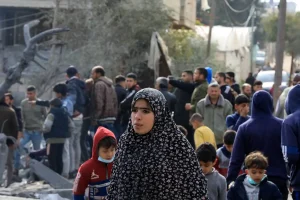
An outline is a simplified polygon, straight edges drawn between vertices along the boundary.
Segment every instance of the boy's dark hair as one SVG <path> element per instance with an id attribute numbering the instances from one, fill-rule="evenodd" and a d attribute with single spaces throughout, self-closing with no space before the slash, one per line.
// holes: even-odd
<path id="1" fill-rule="evenodd" d="M 13 100 L 14 98 L 12 94 L 11 93 L 7 93 L 3 96 L 8 97 L 9 97 L 10 100 Z"/>
<path id="2" fill-rule="evenodd" d="M 245 95 L 243 94 L 238 95 L 235 99 L 235 104 L 238 105 L 245 103 L 250 103 L 250 99 Z"/>
<path id="3" fill-rule="evenodd" d="M 122 82 L 125 82 L 126 78 L 122 75 L 119 75 L 115 77 L 115 83 L 118 84 Z"/>
<path id="4" fill-rule="evenodd" d="M 131 78 L 135 80 L 137 80 L 137 75 L 134 73 L 128 73 L 126 76 L 126 78 Z"/>
<path id="5" fill-rule="evenodd" d="M 201 74 L 205 77 L 203 78 L 207 78 L 208 74 L 207 70 L 205 68 L 199 67 L 195 69 L 200 73 L 198 74 Z"/>
<path id="6" fill-rule="evenodd" d="M 117 148 L 115 147 L 117 147 L 117 143 L 116 139 L 110 136 L 106 136 L 108 137 L 104 137 L 98 144 L 98 149 L 99 151 L 100 147 L 102 147 L 106 149 L 110 148 L 111 147 Z"/>
<path id="7" fill-rule="evenodd" d="M 198 113 L 195 113 L 191 116 L 190 121 L 190 122 L 197 121 L 201 123 L 201 121 L 202 123 L 204 119 L 202 115 Z"/>
<path id="8" fill-rule="evenodd" d="M 257 151 L 249 154 L 245 159 L 245 167 L 248 169 L 252 168 L 261 169 L 266 169 L 268 166 L 268 161 L 267 157 L 264 156 L 261 152 Z"/>
<path id="9" fill-rule="evenodd" d="M 254 86 L 259 85 L 263 85 L 262 81 L 256 80 L 253 85 Z"/>
<path id="10" fill-rule="evenodd" d="M 188 132 L 187 131 L 183 126 L 179 125 L 177 125 L 177 126 L 182 133 L 186 136 L 187 136 Z"/>
<path id="11" fill-rule="evenodd" d="M 233 145 L 235 140 L 236 134 L 237 133 L 233 130 L 229 130 L 225 132 L 223 138 L 225 146 L 226 145 Z"/>
<path id="12" fill-rule="evenodd" d="M 103 67 L 101 66 L 97 66 L 92 69 L 95 73 L 100 74 L 102 75 L 100 76 L 105 76 L 105 71 Z"/>
<path id="13" fill-rule="evenodd" d="M 63 83 L 59 83 L 55 85 L 53 89 L 54 92 L 57 93 L 61 94 L 62 96 L 66 96 L 67 94 L 67 89 L 68 91 L 67 86 L 67 85 Z"/>
<path id="14" fill-rule="evenodd" d="M 226 73 L 230 78 L 235 79 L 235 73 L 233 72 L 226 72 Z"/>
<path id="15" fill-rule="evenodd" d="M 219 72 L 217 73 L 219 77 L 220 75 L 221 79 L 222 77 L 225 82 L 226 77 L 226 74 L 223 72 Z"/>
<path id="16" fill-rule="evenodd" d="M 216 151 L 215 147 L 211 144 L 206 142 L 206 143 L 203 144 L 199 146 L 199 147 L 196 151 L 196 153 L 198 161 L 201 161 L 206 163 L 209 162 L 215 162 L 216 158 L 217 154 L 216 156 Z"/>
<path id="17" fill-rule="evenodd" d="M 32 85 L 31 85 L 27 87 L 27 92 L 35 92 L 36 91 L 36 87 Z"/>
<path id="18" fill-rule="evenodd" d="M 189 75 L 193 76 L 193 71 L 189 70 L 184 70 L 186 71 L 182 71 L 188 74 Z"/>
<path id="19" fill-rule="evenodd" d="M 57 98 L 55 98 L 51 100 L 50 103 L 51 106 L 58 108 L 62 107 L 62 101 L 59 99 Z"/>
<path id="20" fill-rule="evenodd" d="M 74 76 L 78 73 L 77 69 L 73 66 L 70 66 L 66 71 L 67 76 L 70 78 Z"/>

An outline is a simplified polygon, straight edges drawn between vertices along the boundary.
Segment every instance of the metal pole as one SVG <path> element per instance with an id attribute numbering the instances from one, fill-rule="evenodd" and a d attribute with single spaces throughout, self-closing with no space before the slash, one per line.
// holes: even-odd
<path id="1" fill-rule="evenodd" d="M 209 34 L 208 39 L 207 50 L 207 54 L 206 58 L 209 58 L 210 57 L 211 45 L 212 30 L 214 25 L 215 19 L 216 2 L 216 1 L 217 0 L 211 0 L 212 3 L 210 16 L 209 25 Z"/>
<path id="2" fill-rule="evenodd" d="M 254 25 L 256 13 L 256 11 L 254 11 L 251 21 L 251 39 L 250 54 L 250 71 L 253 75 L 253 70 L 254 52 L 253 53 L 254 47 L 253 49 L 254 45 Z"/>

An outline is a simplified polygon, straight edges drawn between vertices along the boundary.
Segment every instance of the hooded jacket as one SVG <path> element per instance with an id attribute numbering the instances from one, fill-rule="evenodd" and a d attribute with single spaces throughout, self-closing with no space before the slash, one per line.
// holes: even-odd
<path id="1" fill-rule="evenodd" d="M 89 160 L 82 164 L 79 170 L 76 178 L 74 184 L 73 188 L 74 200 L 84 200 L 85 192 L 87 188 L 89 189 L 88 196 L 90 200 L 93 200 L 98 198 L 107 196 L 107 188 L 110 183 L 111 172 L 113 163 L 107 164 L 98 161 L 98 143 L 106 137 L 112 137 L 116 139 L 113 133 L 107 129 L 103 127 L 99 127 L 94 137 L 93 144 L 92 152 L 92 156 Z"/>
<path id="2" fill-rule="evenodd" d="M 109 190 L 108 200 L 147 200 L 178 199 L 191 200 L 196 199 L 207 200 L 207 183 L 197 160 L 196 155 L 193 149 L 172 119 L 170 113 L 166 107 L 166 100 L 161 92 L 154 89 L 148 88 L 139 91 L 135 96 L 132 103 L 133 106 L 137 100 L 144 99 L 148 102 L 155 117 L 155 121 L 152 129 L 149 133 L 142 135 L 135 133 L 131 119 L 126 132 L 121 136 L 114 163 L 112 180 Z"/>
<path id="3" fill-rule="evenodd" d="M 283 199 L 281 194 L 279 190 L 275 184 L 269 181 L 268 180 L 266 176 L 261 182 L 258 186 L 252 186 L 255 187 L 259 187 L 259 191 L 258 198 L 260 200 L 281 200 Z M 244 184 L 247 175 L 243 174 L 238 177 L 234 184 L 229 190 L 227 194 L 227 200 L 249 200 Z M 249 187 L 251 187 L 250 184 Z"/>
<path id="4" fill-rule="evenodd" d="M 249 120 L 248 120 L 239 127 L 235 140 L 232 154 L 229 166 L 228 174 L 227 179 L 227 183 L 229 184 L 236 179 L 246 156 L 254 151 L 260 151 L 267 157 L 269 162 L 269 166 L 267 169 L 267 175 L 270 177 L 274 177 L 278 178 L 282 180 L 287 180 L 287 173 L 285 164 L 281 148 L 281 134 L 282 120 L 277 118 L 272 115 L 273 109 L 273 100 L 271 96 L 268 92 L 264 91 L 258 91 L 253 95 L 253 99 L 251 108 L 252 110 L 252 115 Z"/>
<path id="5" fill-rule="evenodd" d="M 287 98 L 286 103 L 286 112 L 289 116 L 283 122 L 281 135 L 282 141 L 282 147 L 284 155 L 288 162 L 291 167 L 291 185 L 295 191 L 300 191 L 300 159 L 299 155 L 300 149 L 299 143 L 300 145 L 300 85 L 295 85 L 290 91 Z"/>
<path id="6" fill-rule="evenodd" d="M 76 77 L 72 77 L 66 82 L 68 90 L 68 96 L 67 98 L 73 103 L 74 107 L 74 111 L 77 111 L 83 114 L 86 103 L 87 100 L 85 94 L 85 82 Z"/>
<path id="7" fill-rule="evenodd" d="M 97 80 L 95 80 L 92 90 L 91 94 L 92 108 L 92 119 L 95 120 L 99 121 L 103 123 L 107 123 L 108 122 L 113 123 L 116 119 L 118 112 L 118 102 L 117 97 L 113 84 L 110 80 L 105 77 L 101 77 Z"/>

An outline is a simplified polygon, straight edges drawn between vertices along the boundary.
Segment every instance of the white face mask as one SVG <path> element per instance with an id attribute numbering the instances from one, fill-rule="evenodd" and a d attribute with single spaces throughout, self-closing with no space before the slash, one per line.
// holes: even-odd
<path id="1" fill-rule="evenodd" d="M 108 164 L 112 163 L 114 161 L 115 155 L 109 160 L 107 160 L 99 156 L 98 159 L 98 161 Z"/>

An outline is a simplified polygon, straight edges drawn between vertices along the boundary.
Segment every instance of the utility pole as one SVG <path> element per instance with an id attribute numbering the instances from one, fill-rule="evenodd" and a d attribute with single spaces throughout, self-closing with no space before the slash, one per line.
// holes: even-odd
<path id="1" fill-rule="evenodd" d="M 282 74 L 284 57 L 285 41 L 286 23 L 285 25 L 286 19 L 286 15 L 287 1 L 285 0 L 280 0 L 279 8 L 278 27 L 277 33 L 276 52 L 276 59 L 275 76 L 274 91 L 273 96 L 274 102 L 274 106 L 277 104 L 278 96 L 280 88 L 279 88 L 282 82 Z"/>
<path id="2" fill-rule="evenodd" d="M 207 47 L 207 54 L 206 59 L 208 59 L 210 57 L 211 45 L 212 31 L 215 21 L 216 4 L 216 0 L 211 0 L 212 4 L 211 5 L 211 9 L 209 23 L 209 33 Z"/>
<path id="3" fill-rule="evenodd" d="M 254 11 L 251 21 L 251 41 L 250 56 L 250 71 L 253 75 L 253 69 L 254 53 L 254 24 L 256 16 L 256 11 Z"/>

